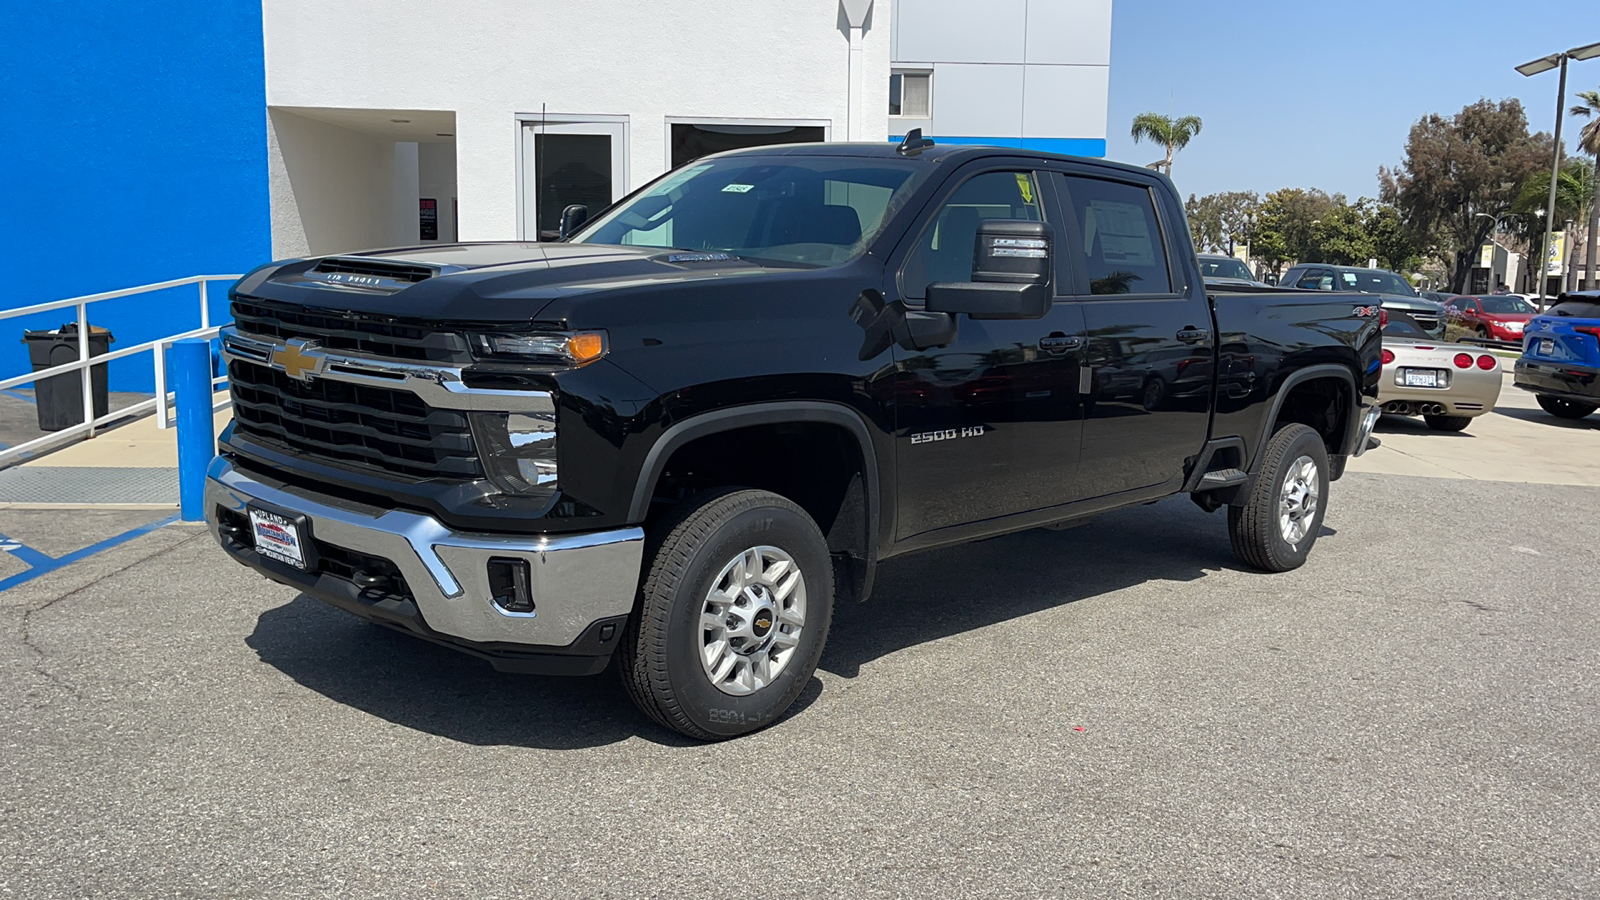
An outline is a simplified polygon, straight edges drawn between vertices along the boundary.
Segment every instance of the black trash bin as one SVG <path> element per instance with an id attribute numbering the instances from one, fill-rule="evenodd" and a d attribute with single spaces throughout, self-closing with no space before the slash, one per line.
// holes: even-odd
<path id="1" fill-rule="evenodd" d="M 35 394 L 40 430 L 57 431 L 83 423 L 82 372 L 73 372 L 48 377 L 35 382 Z M 75 361 L 79 358 L 78 323 L 69 323 L 56 330 L 38 331 L 25 331 L 23 341 L 28 347 L 32 367 L 35 372 Z M 109 410 L 107 365 L 91 366 L 91 384 L 95 419 L 105 415 Z M 91 357 L 106 354 L 114 338 L 109 330 L 91 325 L 89 340 Z"/>

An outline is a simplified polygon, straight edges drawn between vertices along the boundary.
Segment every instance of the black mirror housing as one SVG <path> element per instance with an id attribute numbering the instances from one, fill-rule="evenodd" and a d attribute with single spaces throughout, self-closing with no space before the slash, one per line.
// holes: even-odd
<path id="1" fill-rule="evenodd" d="M 973 282 L 940 282 L 929 285 L 926 307 L 929 312 L 966 313 L 973 319 L 1031 319 L 1046 316 L 1052 299 L 1051 278 L 1053 266 L 1053 230 L 1049 224 L 1041 221 L 991 219 L 980 222 L 974 243 Z"/>
<path id="2" fill-rule="evenodd" d="M 585 224 L 589 215 L 588 206 L 580 204 L 573 204 L 565 207 L 562 212 L 560 219 L 558 239 L 564 240 Z"/>

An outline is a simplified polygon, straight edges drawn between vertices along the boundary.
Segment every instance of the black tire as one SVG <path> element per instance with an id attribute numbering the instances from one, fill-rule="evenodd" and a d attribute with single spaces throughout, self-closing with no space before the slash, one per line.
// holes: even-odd
<path id="1" fill-rule="evenodd" d="M 1474 331 L 1476 337 L 1480 339 L 1489 339 L 1489 334 L 1487 328 L 1483 326 L 1477 326 Z"/>
<path id="2" fill-rule="evenodd" d="M 1152 377 L 1146 381 L 1141 390 L 1141 406 L 1147 411 L 1156 411 L 1160 409 L 1166 400 L 1166 388 L 1164 383 L 1160 378 Z"/>
<path id="3" fill-rule="evenodd" d="M 1302 566 L 1316 541 L 1326 510 L 1330 481 L 1330 468 L 1325 446 L 1318 432 L 1303 424 L 1289 424 L 1279 429 L 1263 449 L 1262 464 L 1245 505 L 1229 507 L 1229 524 L 1232 547 L 1240 559 L 1249 565 L 1270 572 L 1288 571 Z M 1305 534 L 1296 544 L 1290 544 L 1279 526 L 1278 503 L 1292 466 L 1303 457 L 1309 458 L 1315 471 L 1319 499 Z"/>
<path id="4" fill-rule="evenodd" d="M 625 688 L 637 706 L 659 724 L 696 739 L 721 740 L 755 731 L 776 721 L 799 697 L 817 667 L 830 626 L 834 594 L 831 560 L 824 537 L 812 519 L 793 502 L 770 492 L 727 488 L 688 499 L 651 531 L 637 610 L 624 633 L 618 653 L 619 669 Z M 805 620 L 792 656 L 771 683 L 742 695 L 727 694 L 713 683 L 699 657 L 705 632 L 699 624 L 708 594 L 725 566 L 749 548 L 774 546 L 793 558 L 805 583 Z"/>
<path id="5" fill-rule="evenodd" d="M 1538 403 L 1546 412 L 1559 418 L 1571 420 L 1581 419 L 1593 413 L 1599 406 L 1540 394 L 1535 396 Z"/>
<path id="6" fill-rule="evenodd" d="M 1426 414 L 1423 417 L 1428 427 L 1432 430 L 1443 432 L 1461 432 L 1471 423 L 1471 417 L 1462 416 L 1438 415 Z"/>

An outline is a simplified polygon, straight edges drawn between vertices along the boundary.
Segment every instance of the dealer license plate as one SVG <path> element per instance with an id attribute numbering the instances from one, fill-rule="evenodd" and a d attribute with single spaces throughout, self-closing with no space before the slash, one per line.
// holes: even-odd
<path id="1" fill-rule="evenodd" d="M 1538 352 L 1542 355 L 1555 355 L 1555 343 L 1553 339 L 1539 339 Z"/>
<path id="2" fill-rule="evenodd" d="M 1427 370 L 1407 369 L 1404 373 L 1404 382 L 1406 387 L 1421 387 L 1434 388 L 1439 387 L 1439 376 L 1437 370 Z"/>
<path id="3" fill-rule="evenodd" d="M 303 570 L 307 568 L 305 559 L 304 536 L 297 522 L 281 515 L 252 507 L 248 511 L 256 550 L 263 556 Z"/>

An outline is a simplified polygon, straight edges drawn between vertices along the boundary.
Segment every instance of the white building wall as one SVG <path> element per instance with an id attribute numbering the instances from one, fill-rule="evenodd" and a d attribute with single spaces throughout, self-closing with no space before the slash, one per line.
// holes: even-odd
<path id="1" fill-rule="evenodd" d="M 1099 142 L 1103 154 L 1108 102 L 1112 0 L 894 0 L 892 64 L 896 69 L 932 72 L 930 118 L 890 120 L 892 135 L 920 126 L 933 137 L 1027 140 L 1049 150 L 1053 141 Z"/>
<path id="2" fill-rule="evenodd" d="M 653 3 L 602 0 L 534 4 L 525 0 L 462 0 L 449 4 L 347 0 L 263 0 L 268 107 L 453 111 L 460 237 L 469 241 L 517 237 L 519 182 L 517 116 L 592 114 L 628 116 L 628 190 L 638 186 L 667 168 L 667 117 L 826 120 L 836 138 L 846 133 L 849 40 L 838 0 L 669 0 Z M 886 136 L 890 0 L 876 0 L 864 37 L 866 133 Z M 275 207 L 284 196 L 274 188 Z"/>
<path id="3" fill-rule="evenodd" d="M 395 196 L 397 151 L 394 142 L 280 110 L 268 110 L 268 156 L 273 256 L 284 258 L 406 243 L 405 235 L 397 230 L 399 200 Z"/>

